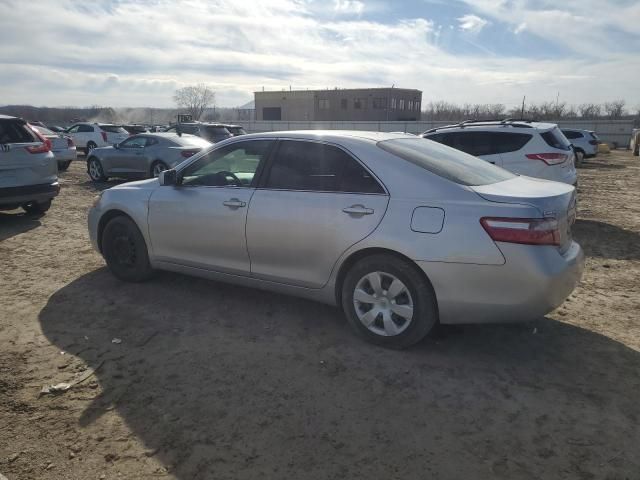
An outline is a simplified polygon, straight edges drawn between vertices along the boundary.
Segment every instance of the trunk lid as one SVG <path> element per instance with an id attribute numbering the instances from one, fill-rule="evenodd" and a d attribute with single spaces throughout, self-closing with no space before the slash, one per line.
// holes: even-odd
<path id="1" fill-rule="evenodd" d="M 469 187 L 476 193 L 484 199 L 491 202 L 513 204 L 529 205 L 537 209 L 540 213 L 540 218 L 557 218 L 560 236 L 560 251 L 564 253 L 569 247 L 572 240 L 572 234 L 571 229 L 576 217 L 576 194 L 574 186 L 562 183 L 522 176 L 488 185 Z"/>

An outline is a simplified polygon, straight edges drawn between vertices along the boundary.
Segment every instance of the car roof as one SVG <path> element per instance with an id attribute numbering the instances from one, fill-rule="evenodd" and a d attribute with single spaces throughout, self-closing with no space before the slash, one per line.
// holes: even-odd
<path id="1" fill-rule="evenodd" d="M 20 117 L 17 117 L 8 115 L 0 114 L 0 119 L 20 119 Z"/>
<path id="2" fill-rule="evenodd" d="M 423 135 L 434 133 L 444 130 L 461 130 L 470 128 L 476 130 L 485 130 L 499 128 L 510 128 L 544 130 L 549 130 L 558 126 L 556 124 L 523 119 L 506 119 L 502 120 L 469 120 L 461 122 L 457 124 L 453 124 L 440 127 L 436 127 L 423 132 Z"/>
<path id="3" fill-rule="evenodd" d="M 239 141 L 244 140 L 249 140 L 253 138 L 279 138 L 309 140 L 318 140 L 339 142 L 341 140 L 353 139 L 366 140 L 376 142 L 394 139 L 407 138 L 416 139 L 416 136 L 411 134 L 367 131 L 349 130 L 295 130 L 293 131 L 285 131 L 265 132 L 248 134 L 241 137 L 236 137 Z"/>

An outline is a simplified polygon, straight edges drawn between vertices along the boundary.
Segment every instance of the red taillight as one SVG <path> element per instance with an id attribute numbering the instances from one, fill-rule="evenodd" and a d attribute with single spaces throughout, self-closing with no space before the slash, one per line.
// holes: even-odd
<path id="1" fill-rule="evenodd" d="M 560 245 L 560 235 L 558 221 L 554 218 L 537 219 L 515 218 L 483 217 L 480 221 L 484 229 L 494 241 L 522 244 L 537 245 Z"/>
<path id="2" fill-rule="evenodd" d="M 197 153 L 198 153 L 198 150 L 184 150 L 180 152 L 182 153 L 181 154 L 184 158 L 188 158 L 192 156 Z"/>
<path id="3" fill-rule="evenodd" d="M 103 131 L 102 130 L 101 134 L 104 142 L 107 142 L 107 133 Z"/>
<path id="4" fill-rule="evenodd" d="M 527 154 L 526 157 L 532 160 L 540 160 L 549 165 L 554 165 L 564 163 L 567 159 L 569 155 L 557 153 L 538 153 L 536 154 Z"/>
<path id="5" fill-rule="evenodd" d="M 67 146 L 70 147 L 76 146 L 75 145 L 72 138 L 70 137 L 66 137 L 67 142 Z"/>
<path id="6" fill-rule="evenodd" d="M 52 145 L 51 141 L 43 136 L 36 130 L 33 128 L 31 128 L 32 131 L 38 138 L 42 143 L 42 145 L 34 146 L 30 146 L 24 147 L 28 152 L 34 154 L 41 153 L 45 153 L 51 151 Z"/>
<path id="7" fill-rule="evenodd" d="M 596 140 L 590 140 L 589 143 L 590 145 L 594 145 L 594 146 L 598 145 L 598 141 Z"/>

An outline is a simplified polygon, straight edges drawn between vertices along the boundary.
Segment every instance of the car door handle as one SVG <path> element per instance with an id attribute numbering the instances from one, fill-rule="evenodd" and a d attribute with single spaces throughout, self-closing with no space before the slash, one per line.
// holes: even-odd
<path id="1" fill-rule="evenodd" d="M 245 207 L 246 203 L 236 198 L 231 199 L 223 202 L 223 206 L 224 205 L 231 208 L 238 208 Z"/>
<path id="2" fill-rule="evenodd" d="M 369 215 L 374 213 L 374 210 L 366 207 L 362 205 L 353 205 L 349 207 L 347 207 L 342 209 L 343 212 L 352 215 Z"/>

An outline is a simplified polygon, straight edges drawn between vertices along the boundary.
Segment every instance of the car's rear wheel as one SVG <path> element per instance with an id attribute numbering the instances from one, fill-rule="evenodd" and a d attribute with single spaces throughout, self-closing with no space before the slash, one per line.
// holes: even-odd
<path id="1" fill-rule="evenodd" d="M 88 154 L 94 149 L 98 146 L 97 145 L 95 142 L 91 141 L 89 141 L 86 146 L 86 150 L 85 148 L 86 154 Z"/>
<path id="2" fill-rule="evenodd" d="M 633 151 L 633 156 L 640 156 L 640 145 L 638 144 L 636 144 Z"/>
<path id="3" fill-rule="evenodd" d="M 371 343 L 393 348 L 405 348 L 418 342 L 425 337 L 438 321 L 436 298 L 430 283 L 414 264 L 401 258 L 387 254 L 376 254 L 359 260 L 347 273 L 342 286 L 342 307 L 349 322 L 355 331 Z"/>
<path id="4" fill-rule="evenodd" d="M 99 159 L 95 157 L 90 157 L 87 162 L 87 171 L 91 179 L 95 182 L 102 182 L 107 180 L 109 178 L 104 174 L 104 170 L 101 163 Z"/>
<path id="5" fill-rule="evenodd" d="M 66 171 L 69 167 L 71 163 L 71 161 L 60 161 L 62 162 L 58 162 L 58 170 L 61 171 Z"/>
<path id="6" fill-rule="evenodd" d="M 153 270 L 150 265 L 147 248 L 144 238 L 135 223 L 126 216 L 117 216 L 109 221 L 104 229 L 101 242 L 103 255 L 109 269 L 120 280 L 131 282 L 140 282 L 148 279 L 153 275 Z"/>
<path id="7" fill-rule="evenodd" d="M 163 162 L 159 160 L 153 163 L 150 170 L 150 173 L 152 177 L 158 177 L 161 172 L 167 170 L 168 166 Z"/>
<path id="8" fill-rule="evenodd" d="M 53 201 L 48 200 L 43 202 L 37 202 L 33 201 L 22 205 L 22 207 L 27 213 L 32 214 L 43 214 L 49 210 Z"/>
<path id="9" fill-rule="evenodd" d="M 575 165 L 576 167 L 580 167 L 584 164 L 583 163 L 585 155 L 583 151 L 579 150 L 576 150 L 575 153 L 576 158 L 575 161 Z"/>

